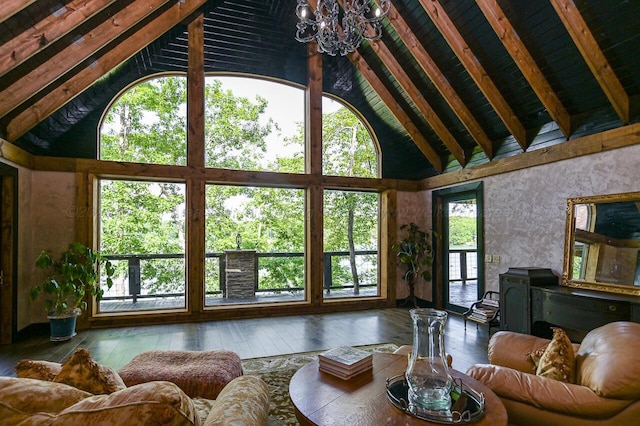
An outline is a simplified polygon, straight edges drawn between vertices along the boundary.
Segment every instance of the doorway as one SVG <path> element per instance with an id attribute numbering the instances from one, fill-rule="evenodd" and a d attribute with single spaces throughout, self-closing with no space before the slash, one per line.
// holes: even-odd
<path id="1" fill-rule="evenodd" d="M 17 169 L 0 162 L 0 344 L 11 344 L 16 335 L 17 319 L 17 292 L 15 274 L 17 266 Z"/>
<path id="2" fill-rule="evenodd" d="M 478 183 L 468 184 L 433 192 L 433 224 L 438 237 L 434 245 L 436 252 L 436 266 L 434 270 L 434 300 L 446 310 L 461 313 L 467 310 L 470 305 L 481 297 L 484 291 L 483 238 L 483 217 L 482 182 Z"/>

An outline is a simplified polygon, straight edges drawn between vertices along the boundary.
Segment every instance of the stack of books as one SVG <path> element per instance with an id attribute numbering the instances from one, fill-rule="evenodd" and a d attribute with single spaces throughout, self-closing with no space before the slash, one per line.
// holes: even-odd
<path id="1" fill-rule="evenodd" d="M 482 322 L 486 322 L 490 319 L 492 318 L 495 313 L 495 310 L 489 308 L 475 307 L 474 307 L 470 316 L 469 317 L 470 319 L 475 320 Z"/>
<path id="2" fill-rule="evenodd" d="M 347 346 L 341 346 L 322 353 L 318 355 L 319 361 L 319 370 L 331 374 L 342 379 L 349 379 L 364 372 L 372 369 L 373 355 L 369 352 L 360 349 Z"/>
<path id="3" fill-rule="evenodd" d="M 495 299 L 486 298 L 482 300 L 482 304 L 487 306 L 490 307 L 498 308 L 499 306 L 499 301 Z"/>

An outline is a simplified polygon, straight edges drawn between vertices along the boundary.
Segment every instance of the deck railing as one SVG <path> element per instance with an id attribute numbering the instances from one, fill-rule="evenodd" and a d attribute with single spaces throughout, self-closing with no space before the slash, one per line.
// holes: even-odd
<path id="1" fill-rule="evenodd" d="M 449 249 L 449 284 L 459 282 L 464 285 L 469 281 L 477 281 L 477 249 Z"/>
<path id="2" fill-rule="evenodd" d="M 159 262 L 159 266 L 153 269 L 160 274 L 164 270 L 175 270 L 174 275 L 184 274 L 184 254 L 124 254 L 105 256 L 114 263 L 127 262 L 127 272 L 123 278 L 127 289 L 121 289 L 117 294 L 113 294 L 116 290 L 106 293 L 102 300 L 106 301 L 115 300 L 131 300 L 134 304 L 138 299 L 151 298 L 164 298 L 184 296 L 184 282 L 167 283 L 158 286 L 158 276 L 142 276 L 142 263 L 147 262 Z M 304 291 L 304 253 L 298 252 L 285 253 L 281 252 L 256 252 L 256 268 L 255 293 L 277 293 L 282 292 L 295 293 Z M 324 289 L 328 295 L 333 290 L 341 290 L 353 288 L 349 263 L 344 265 L 344 258 L 348 260 L 349 252 L 345 251 L 324 252 Z M 280 258 L 293 259 L 299 258 L 299 274 L 286 281 L 295 285 L 284 285 L 276 287 L 266 287 L 260 273 L 267 271 L 270 267 L 263 265 L 271 260 Z M 205 294 L 209 297 L 220 297 L 226 294 L 226 276 L 225 253 L 205 253 L 206 262 L 214 262 L 207 267 L 208 274 Z M 361 250 L 355 252 L 356 257 L 360 262 L 359 274 L 361 282 L 359 286 L 363 288 L 377 287 L 377 250 Z M 155 282 L 157 286 L 170 288 L 175 291 L 149 291 L 144 288 Z"/>

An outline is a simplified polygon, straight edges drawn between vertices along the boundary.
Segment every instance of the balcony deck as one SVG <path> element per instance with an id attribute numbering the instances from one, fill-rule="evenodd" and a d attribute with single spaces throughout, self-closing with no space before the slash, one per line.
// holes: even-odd
<path id="1" fill-rule="evenodd" d="M 102 312 L 135 311 L 152 310 L 180 309 L 185 307 L 185 300 L 184 296 L 172 297 L 138 298 L 134 303 L 131 299 L 119 300 L 102 300 L 100 308 Z M 210 307 L 226 305 L 264 304 L 269 303 L 284 303 L 304 300 L 304 294 L 300 292 L 283 292 L 279 293 L 266 292 L 257 294 L 252 298 L 238 298 L 206 297 L 205 306 Z M 474 280 L 463 284 L 457 283 L 450 286 L 450 303 L 463 307 L 467 307 L 477 300 L 477 284 Z M 374 287 L 362 287 L 359 296 L 354 296 L 352 289 L 338 289 L 323 293 L 325 298 L 333 298 L 367 297 L 376 296 L 378 290 Z"/>

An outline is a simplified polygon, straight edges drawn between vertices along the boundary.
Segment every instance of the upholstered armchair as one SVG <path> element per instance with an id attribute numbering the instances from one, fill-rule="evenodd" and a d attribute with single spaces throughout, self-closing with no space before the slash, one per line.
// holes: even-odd
<path id="1" fill-rule="evenodd" d="M 613 322 L 588 332 L 580 345 L 569 343 L 568 358 L 563 360 L 554 359 L 555 366 L 562 365 L 574 369 L 570 375 L 574 381 L 568 382 L 538 375 L 541 369 L 531 360 L 544 353 L 548 353 L 552 341 L 529 335 L 506 331 L 496 332 L 489 341 L 488 356 L 490 364 L 474 365 L 466 373 L 485 384 L 497 394 L 507 409 L 510 425 L 614 425 L 637 424 L 640 414 L 640 324 L 628 322 Z"/>

